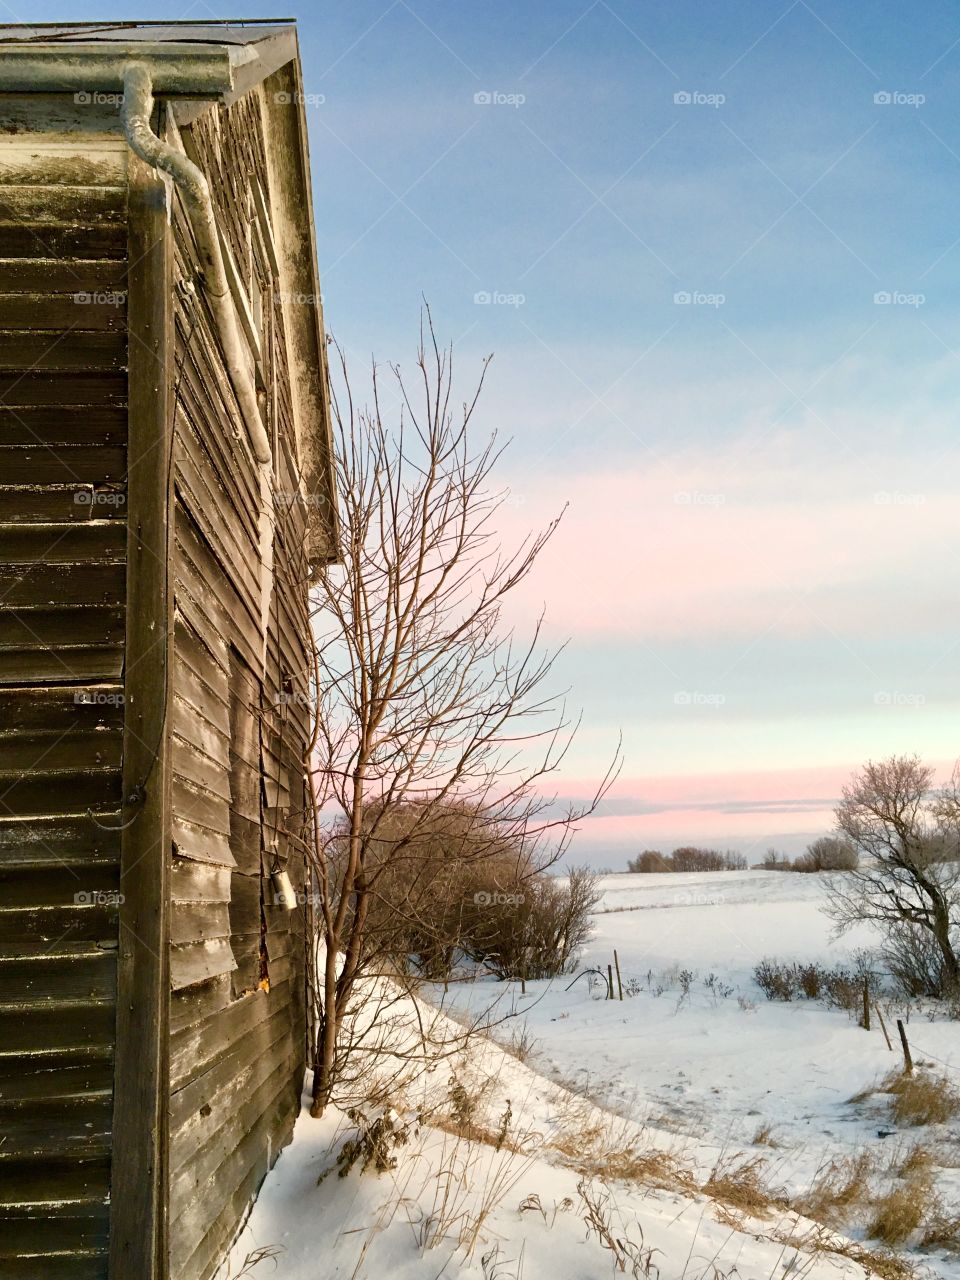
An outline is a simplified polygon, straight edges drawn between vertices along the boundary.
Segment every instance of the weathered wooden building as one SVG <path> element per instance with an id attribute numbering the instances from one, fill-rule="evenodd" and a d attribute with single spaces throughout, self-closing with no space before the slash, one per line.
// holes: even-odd
<path id="1" fill-rule="evenodd" d="M 0 29 L 0 1131 L 0 1274 L 7 1280 L 205 1280 L 214 1274 L 296 1118 L 306 1057 L 303 896 L 287 892 L 282 872 L 302 886 L 307 809 L 303 762 L 309 727 L 309 578 L 333 557 L 336 539 L 323 327 L 319 305 L 301 69 L 292 24 L 173 24 Z"/>

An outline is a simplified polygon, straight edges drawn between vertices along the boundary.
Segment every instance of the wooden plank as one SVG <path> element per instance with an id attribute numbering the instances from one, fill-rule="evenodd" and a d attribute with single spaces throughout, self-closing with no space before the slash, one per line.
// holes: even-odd
<path id="1" fill-rule="evenodd" d="M 105 326 L 92 330 L 82 327 L 88 316 L 95 309 L 108 310 L 75 305 L 75 327 L 59 332 L 27 332 L 0 329 L 0 371 L 49 371 L 54 372 L 79 371 L 86 375 L 99 371 L 111 372 L 123 368 L 126 356 L 125 332 L 107 330 Z"/>
<path id="2" fill-rule="evenodd" d="M 39 1207 L 52 1217 L 87 1215 L 100 1215 L 109 1197 L 110 1163 L 102 1157 L 83 1160 L 60 1160 L 54 1157 L 40 1161 L 25 1161 L 0 1165 L 0 1217 L 6 1219 L 33 1215 Z"/>
<path id="3" fill-rule="evenodd" d="M 172 1174 L 189 1161 L 195 1151 L 212 1136 L 248 1092 L 271 1074 L 276 1065 L 291 1055 L 291 1031 L 284 1006 L 270 1006 L 270 1016 L 254 1026 L 243 1041 L 221 1057 L 210 1069 L 170 1095 L 170 1122 L 171 1142 L 170 1167 Z"/>
<path id="4" fill-rule="evenodd" d="M 58 294 L 45 287 L 44 292 L 6 292 L 9 284 L 0 261 L 0 284 L 5 292 L 0 292 L 0 332 L 25 331 L 35 333 L 44 331 L 95 330 L 117 331 L 125 336 L 126 322 L 125 290 L 116 287 L 87 290 L 74 283 L 69 292 Z"/>
<path id="5" fill-rule="evenodd" d="M 23 1098 L 77 1097 L 92 1093 L 110 1092 L 113 1084 L 113 1069 L 112 1056 L 106 1049 L 72 1053 L 67 1061 L 62 1054 L 34 1054 L 27 1057 L 0 1058 L 0 1096 L 6 1099 Z"/>
<path id="6" fill-rule="evenodd" d="M 69 648 L 96 646 L 110 648 L 122 644 L 124 633 L 124 610 L 115 606 L 90 606 L 70 609 L 51 607 L 23 610 L 17 612 L 0 610 L 0 650 L 51 646 Z M 0 718 L 0 733 L 4 726 Z"/>
<path id="7" fill-rule="evenodd" d="M 95 149 L 88 145 L 12 141 L 7 137 L 0 159 L 0 184 L 41 186 L 98 187 L 103 186 L 116 188 L 121 199 L 126 179 L 125 156 L 117 150 Z"/>
<path id="8" fill-rule="evenodd" d="M 205 790 L 192 785 L 174 773 L 172 784 L 173 808 L 176 818 L 194 825 L 201 826 L 228 837 L 230 832 L 229 806 L 227 801 Z"/>
<path id="9" fill-rule="evenodd" d="M 53 814 L 26 820 L 13 819 L 0 808 L 0 862 L 24 862 L 32 865 L 45 860 L 63 865 L 78 861 L 119 861 L 119 833 L 96 825 L 85 815 L 71 815 Z"/>
<path id="10" fill-rule="evenodd" d="M 120 775 L 118 771 L 85 769 L 46 773 L 35 767 L 30 772 L 0 775 L 0 813 L 8 817 L 49 816 L 51 808 L 67 813 L 80 815 L 92 810 L 100 814 L 103 822 L 113 821 L 106 815 L 115 812 L 119 804 L 121 793 Z"/>
<path id="11" fill-rule="evenodd" d="M 112 563 L 126 562 L 126 529 L 121 521 L 93 519 L 82 523 L 24 523 L 0 524 L 0 564 L 69 564 L 90 560 Z"/>
<path id="12" fill-rule="evenodd" d="M 54 1005 L 18 1010 L 16 1017 L 7 1017 L 3 1040 L 0 1044 L 0 1058 L 10 1056 L 22 1059 L 23 1055 L 55 1050 L 69 1061 L 72 1056 L 96 1047 L 107 1053 L 113 1042 L 116 1013 L 113 1001 L 94 1002 L 82 1000 L 71 1003 L 63 1002 Z"/>
<path id="13" fill-rule="evenodd" d="M 106 446 L 125 449 L 127 433 L 126 410 L 121 406 L 108 404 L 103 406 L 91 405 L 80 407 L 42 405 L 34 406 L 22 406 L 15 409 L 0 407 L 0 442 L 4 445 L 82 445 L 98 448 Z"/>
<path id="14" fill-rule="evenodd" d="M 45 681 L 54 683 L 69 679 L 90 682 L 105 680 L 119 680 L 122 674 L 123 648 L 118 646 L 61 647 L 33 649 L 0 647 L 0 684 Z"/>
<path id="15" fill-rule="evenodd" d="M 278 982 L 277 988 L 271 988 L 270 992 L 257 991 L 234 1000 L 212 1017 L 206 1018 L 186 1027 L 171 1038 L 171 1089 L 176 1092 L 192 1080 L 206 1072 L 227 1053 L 231 1051 L 257 1026 L 271 1018 L 277 1009 L 285 1006 L 288 993 Z"/>
<path id="16" fill-rule="evenodd" d="M 0 445 L 0 473 L 6 486 L 43 486 L 54 485 L 71 486 L 68 501 L 76 508 L 88 503 L 88 493 L 79 499 L 75 496 L 85 486 L 102 487 L 104 493 L 116 493 L 108 486 L 124 484 L 126 468 L 126 450 L 121 448 L 74 446 L 12 446 Z M 125 504 L 112 497 L 110 501 L 90 498 L 89 505 L 99 511 L 115 509 L 118 514 L 124 514 Z M 79 519 L 87 519 L 90 513 L 78 512 Z"/>
<path id="17" fill-rule="evenodd" d="M 172 948 L 170 954 L 171 991 L 177 991 L 234 970 L 236 965 L 228 939 L 218 939 L 207 942 L 197 942 Z"/>
<path id="18" fill-rule="evenodd" d="M 126 260 L 84 259 L 73 257 L 66 259 L 39 257 L 13 258 L 0 257 L 0 283 L 6 293 L 20 292 L 38 294 L 71 294 L 79 291 L 93 293 L 124 289 L 126 285 Z"/>
<path id="19" fill-rule="evenodd" d="M 44 1251 L 49 1250 L 53 1239 L 57 1248 L 64 1250 L 67 1256 L 86 1253 L 105 1254 L 109 1239 L 109 1225 L 105 1219 L 90 1216 L 62 1217 L 54 1225 L 48 1216 L 38 1215 L 0 1222 L 0 1258 L 25 1264 L 30 1259 L 36 1267 L 45 1267 L 50 1258 Z M 3 1273 L 5 1277 L 10 1274 L 4 1264 Z M 41 1274 L 39 1270 L 34 1272 L 35 1277 Z M 46 1277 L 49 1273 L 44 1270 L 42 1274 Z"/>
<path id="20" fill-rule="evenodd" d="M 109 222 L 88 226 L 82 223 L 32 224 L 24 222 L 8 222 L 0 227 L 0 241 L 5 258 L 56 259 L 86 258 L 91 256 L 118 260 L 126 258 L 126 245 L 122 227 Z"/>
<path id="21" fill-rule="evenodd" d="M 70 373 L 60 374 L 43 371 L 35 372 L 0 373 L 0 407 L 57 406 L 105 406 L 122 404 L 126 402 L 127 378 L 121 373 Z M 19 483 L 8 479 L 6 483 Z"/>
<path id="22" fill-rule="evenodd" d="M 228 902 L 230 898 L 230 888 L 231 874 L 229 869 L 188 860 L 175 856 L 172 861 L 171 872 L 171 899 L 173 903 L 200 902 Z"/>
<path id="23" fill-rule="evenodd" d="M 46 224 L 85 222 L 89 227 L 115 224 L 119 236 L 123 234 L 126 208 L 124 188 L 116 186 L 86 187 L 14 184 L 4 183 L 0 185 L 0 225 L 29 222 L 43 230 Z"/>
<path id="24" fill-rule="evenodd" d="M 84 1157 L 109 1154 L 111 1141 L 112 1096 L 108 1090 L 105 1094 L 76 1098 L 8 1101 L 0 1098 L 0 1130 L 5 1140 L 0 1146 L 0 1162 L 31 1157 L 45 1157 L 53 1155 Z"/>
<path id="25" fill-rule="evenodd" d="M 5 1010 L 21 1005 L 46 1003 L 63 1000 L 113 1001 L 116 990 L 116 952 L 94 949 L 84 953 L 65 956 L 54 954 L 26 957 L 0 954 L 0 1006 Z M 7 1097 L 9 1092 L 0 1085 L 0 1097 Z"/>
<path id="26" fill-rule="evenodd" d="M 160 1280 L 166 1273 L 167 1233 L 166 1209 L 169 950 L 167 946 L 170 848 L 170 774 L 167 727 L 173 655 L 173 602 L 167 579 L 167 533 L 170 517 L 170 489 L 163 461 L 168 447 L 173 356 L 171 345 L 173 281 L 164 185 L 148 167 L 131 155 L 129 163 L 129 498 L 128 611 L 123 795 L 140 797 L 123 811 L 128 822 L 122 835 L 120 944 L 116 1033 L 113 1184 L 125 1190 L 111 1200 L 110 1280 Z"/>
<path id="27" fill-rule="evenodd" d="M 196 986 L 187 987 L 171 994 L 171 1034 L 209 1018 L 232 1002 L 232 992 L 229 974 L 224 974 Z"/>
<path id="28" fill-rule="evenodd" d="M 173 840 L 175 853 L 183 858 L 224 867 L 234 867 L 234 861 L 229 845 L 229 841 L 227 832 L 214 831 L 188 821 L 182 815 L 174 814 L 173 823 Z"/>
<path id="29" fill-rule="evenodd" d="M 0 596 L 7 607 L 34 606 L 92 603 L 114 605 L 123 602 L 125 586 L 124 565 L 93 563 L 23 565 L 0 565 Z"/>
<path id="30" fill-rule="evenodd" d="M 0 486 L 0 519 L 6 523 L 39 521 L 49 523 L 86 522 L 95 511 L 99 519 L 123 520 L 125 516 L 126 497 L 122 490 L 108 483 L 103 485 L 76 480 L 70 477 L 65 484 L 57 487 Z M 7 456 L 0 446 L 0 460 Z M 59 463 L 62 475 L 63 458 Z"/>
<path id="31" fill-rule="evenodd" d="M 173 1203 L 186 1205 L 186 1209 L 175 1221 L 174 1264 L 179 1258 L 182 1269 L 178 1274 L 200 1277 L 208 1274 L 208 1268 L 216 1265 L 230 1241 L 238 1222 L 282 1148 L 291 1136 L 296 1112 L 291 1106 L 289 1083 L 281 1067 L 255 1096 L 262 1109 L 258 1114 L 245 1106 L 242 1115 L 248 1126 L 244 1129 L 234 1122 L 226 1125 L 220 1143 L 211 1143 L 198 1161 L 198 1177 L 195 1182 L 184 1177 L 184 1185 L 173 1190 Z M 201 1171 L 213 1164 L 220 1152 L 219 1146 L 227 1147 L 227 1154 L 217 1172 L 217 1181 L 204 1180 Z"/>
<path id="32" fill-rule="evenodd" d="M 228 903 L 180 903 L 172 904 L 170 935 L 171 943 L 176 946 L 200 941 L 207 942 L 230 938 L 231 920 Z"/>

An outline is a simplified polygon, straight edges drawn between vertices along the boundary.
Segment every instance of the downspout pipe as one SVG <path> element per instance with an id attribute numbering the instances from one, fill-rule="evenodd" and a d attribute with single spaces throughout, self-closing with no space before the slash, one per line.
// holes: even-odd
<path id="1" fill-rule="evenodd" d="M 130 148 L 150 166 L 169 175 L 181 194 L 194 234 L 205 280 L 204 290 L 214 315 L 227 369 L 239 403 L 257 462 L 264 466 L 272 461 L 271 445 L 260 414 L 254 381 L 247 363 L 244 340 L 241 334 L 222 255 L 209 187 L 205 175 L 189 158 L 154 133 L 150 122 L 154 104 L 152 78 L 149 69 L 141 63 L 130 63 L 124 68 L 122 116 L 124 132 Z"/>

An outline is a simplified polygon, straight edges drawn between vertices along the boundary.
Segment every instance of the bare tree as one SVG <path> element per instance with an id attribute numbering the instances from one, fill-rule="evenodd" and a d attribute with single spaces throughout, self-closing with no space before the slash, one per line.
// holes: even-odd
<path id="1" fill-rule="evenodd" d="M 933 788 L 933 771 L 916 757 L 896 756 L 877 763 L 869 762 L 845 789 L 836 813 L 838 826 L 860 855 L 859 867 L 828 885 L 828 911 L 841 931 L 861 921 L 881 925 L 890 940 L 900 945 L 913 934 L 938 956 L 943 986 L 955 990 L 960 984 L 960 962 L 956 953 L 957 929 L 960 922 L 960 861 L 957 857 L 957 835 L 960 830 L 960 775 L 956 770 L 949 785 L 938 791 Z"/>
<path id="2" fill-rule="evenodd" d="M 373 366 L 371 406 L 357 407 L 341 351 L 334 411 L 343 562 L 317 583 L 315 679 L 318 705 L 314 781 L 319 811 L 337 820 L 317 825 L 315 869 L 322 971 L 317 980 L 319 1009 L 312 1114 L 321 1115 L 344 1063 L 338 1048 L 352 999 L 363 976 L 388 971 L 389 956 L 371 944 L 367 920 L 399 861 L 418 858 L 424 848 L 453 838 L 461 865 L 501 856 L 505 847 L 516 852 L 517 864 L 532 876 L 561 858 L 579 820 L 594 809 L 614 771 L 585 803 L 561 807 L 540 789 L 561 764 L 577 726 L 545 687 L 556 655 L 542 652 L 539 622 L 523 643 L 503 621 L 504 602 L 527 577 L 560 517 L 509 552 L 501 546 L 496 517 L 506 495 L 495 488 L 493 474 L 503 451 L 494 438 L 474 448 L 471 426 L 489 361 L 485 361 L 472 397 L 458 409 L 453 406 L 452 350 L 439 347 L 427 312 L 413 386 L 395 366 L 389 379 L 397 398 L 395 426 L 389 423 L 383 374 Z M 429 924 L 416 897 L 407 903 L 405 926 L 422 932 Z M 469 841 L 450 830 L 451 805 L 471 814 Z"/>
<path id="3" fill-rule="evenodd" d="M 804 853 L 794 860 L 793 869 L 804 872 L 843 871 L 855 870 L 859 864 L 859 855 L 856 847 L 845 835 L 824 835 L 811 842 Z"/>

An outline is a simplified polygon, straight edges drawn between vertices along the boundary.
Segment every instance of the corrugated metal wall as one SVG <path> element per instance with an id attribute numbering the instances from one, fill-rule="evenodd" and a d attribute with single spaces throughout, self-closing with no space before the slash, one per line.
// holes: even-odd
<path id="1" fill-rule="evenodd" d="M 120 836 L 105 828 L 119 821 L 125 569 L 126 359 L 125 309 L 126 233 L 125 146 L 101 136 L 98 108 L 61 120 L 57 108 L 40 103 L 17 119 L 14 107 L 3 112 L 8 133 L 0 141 L 0 886 L 0 1273 L 8 1280 L 97 1280 L 106 1275 Z"/>

